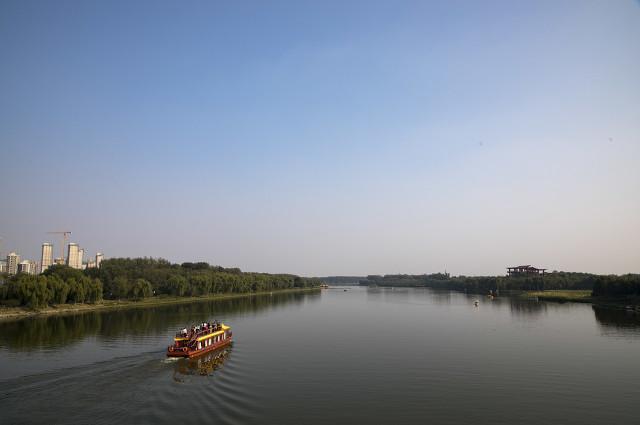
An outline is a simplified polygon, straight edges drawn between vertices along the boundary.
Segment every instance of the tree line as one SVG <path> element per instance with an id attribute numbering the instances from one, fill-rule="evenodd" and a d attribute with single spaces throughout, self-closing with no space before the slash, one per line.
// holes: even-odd
<path id="1" fill-rule="evenodd" d="M 625 297 L 640 297 L 640 274 L 628 274 L 621 276 L 598 276 L 594 283 L 592 294 L 595 296 L 610 297 L 614 298 Z"/>
<path id="2" fill-rule="evenodd" d="M 28 306 L 34 308 L 41 308 L 50 305 L 70 303 L 94 303 L 103 299 L 103 287 L 100 280 L 88 277 L 82 271 L 63 266 L 55 266 L 54 269 L 38 276 L 21 273 L 6 279 L 5 283 L 0 286 L 0 303 L 11 306 Z"/>
<path id="3" fill-rule="evenodd" d="M 320 286 L 320 280 L 288 274 L 246 273 L 237 268 L 226 268 L 210 265 L 206 262 L 173 264 L 164 259 L 144 258 L 117 258 L 102 261 L 100 268 L 79 270 L 60 265 L 52 266 L 39 276 L 20 274 L 7 278 L 5 283 L 0 286 L 0 300 L 3 304 L 28 306 L 34 308 L 40 308 L 48 305 L 70 303 L 94 303 L 103 299 L 141 299 L 157 296 L 197 296 L 230 293 L 244 293 Z"/>
<path id="4" fill-rule="evenodd" d="M 409 287 L 430 287 L 436 289 L 444 289 L 462 291 L 474 293 L 485 293 L 498 290 L 516 291 L 537 290 L 592 290 L 593 296 L 623 297 L 640 295 L 640 274 L 612 275 L 598 275 L 586 273 L 563 272 L 550 272 L 542 276 L 451 276 L 445 273 L 441 273 L 417 275 L 370 275 L 360 281 L 361 285 L 396 286 Z"/>

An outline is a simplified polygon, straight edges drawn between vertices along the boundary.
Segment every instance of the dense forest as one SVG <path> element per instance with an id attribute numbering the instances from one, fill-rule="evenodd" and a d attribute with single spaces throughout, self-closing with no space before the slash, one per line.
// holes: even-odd
<path id="1" fill-rule="evenodd" d="M 526 276 L 518 277 L 496 276 L 452 276 L 442 273 L 418 275 L 371 275 L 360 281 L 361 285 L 395 286 L 410 287 L 430 287 L 436 289 L 445 289 L 463 291 L 475 293 L 486 293 L 490 291 L 512 290 L 516 291 L 533 290 L 593 290 L 593 296 L 616 297 L 640 296 L 640 274 L 612 275 L 597 275 L 585 273 L 559 272 L 553 272 L 540 276 Z"/>
<path id="2" fill-rule="evenodd" d="M 77 303 L 94 303 L 103 299 L 141 299 L 156 296 L 198 296 L 229 293 L 244 293 L 319 286 L 320 280 L 284 274 L 246 273 L 237 268 L 226 268 L 210 265 L 205 262 L 174 264 L 162 259 L 144 258 L 120 258 L 104 260 L 99 268 L 79 270 L 64 266 L 54 265 L 40 275 L 19 274 L 5 279 L 5 283 L 0 285 L 0 302 L 6 305 L 39 308 L 54 304 Z"/>

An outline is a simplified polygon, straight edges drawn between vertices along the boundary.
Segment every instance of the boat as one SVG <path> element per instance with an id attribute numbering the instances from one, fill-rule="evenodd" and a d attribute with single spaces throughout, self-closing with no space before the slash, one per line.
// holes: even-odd
<path id="1" fill-rule="evenodd" d="M 174 343 L 167 348 L 167 357 L 181 357 L 192 358 L 210 352 L 227 345 L 232 342 L 232 332 L 230 326 L 215 321 L 211 323 L 205 322 L 197 326 L 193 326 L 189 329 L 185 328 L 176 333 L 174 339 Z"/>

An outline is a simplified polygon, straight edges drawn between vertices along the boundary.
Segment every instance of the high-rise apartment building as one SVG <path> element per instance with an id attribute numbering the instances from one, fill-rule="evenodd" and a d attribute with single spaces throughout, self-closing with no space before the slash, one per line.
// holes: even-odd
<path id="1" fill-rule="evenodd" d="M 76 269 L 77 268 L 81 269 L 83 268 L 84 252 L 84 248 L 83 250 L 82 248 L 78 250 L 78 260 Z"/>
<path id="2" fill-rule="evenodd" d="M 6 273 L 7 271 L 7 265 L 6 261 L 2 260 L 0 260 L 0 273 Z"/>
<path id="3" fill-rule="evenodd" d="M 46 271 L 53 263 L 53 245 L 50 243 L 43 243 L 42 245 L 41 264 L 41 268 L 40 272 Z"/>
<path id="4" fill-rule="evenodd" d="M 95 267 L 99 268 L 104 258 L 104 255 L 101 253 L 97 253 L 95 259 Z"/>
<path id="5" fill-rule="evenodd" d="M 10 275 L 14 275 L 18 273 L 18 265 L 20 262 L 20 256 L 14 252 L 12 252 L 8 255 L 7 256 L 6 260 L 7 266 L 7 273 Z"/>
<path id="6" fill-rule="evenodd" d="M 75 243 L 68 243 L 67 265 L 70 267 L 77 269 L 81 268 L 81 267 L 79 263 L 79 246 Z"/>

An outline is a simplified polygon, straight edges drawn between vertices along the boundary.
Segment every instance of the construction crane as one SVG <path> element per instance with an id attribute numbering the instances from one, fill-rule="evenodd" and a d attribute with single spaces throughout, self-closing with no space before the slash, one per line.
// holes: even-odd
<path id="1" fill-rule="evenodd" d="M 58 234 L 62 235 L 61 256 L 62 261 L 64 264 L 64 248 L 69 235 L 73 232 L 70 231 L 54 231 L 50 232 L 46 232 L 49 234 Z"/>

